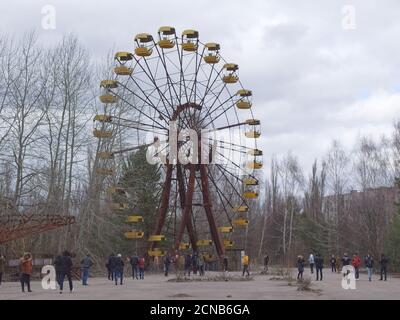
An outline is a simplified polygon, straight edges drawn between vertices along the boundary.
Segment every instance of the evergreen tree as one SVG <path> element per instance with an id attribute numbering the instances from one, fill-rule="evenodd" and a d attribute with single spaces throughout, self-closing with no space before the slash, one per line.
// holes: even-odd
<path id="1" fill-rule="evenodd" d="M 130 215 L 140 215 L 144 217 L 144 222 L 135 225 L 135 229 L 139 231 L 144 231 L 145 235 L 143 239 L 135 241 L 135 244 L 138 254 L 144 254 L 147 246 L 147 238 L 153 233 L 153 229 L 157 218 L 157 210 L 159 205 L 161 189 L 160 183 L 161 177 L 160 165 L 152 165 L 147 162 L 146 155 L 146 148 L 142 148 L 135 152 L 129 154 L 123 165 L 121 177 L 118 184 L 126 190 L 126 201 L 129 205 L 129 211 L 124 213 L 125 216 Z"/>

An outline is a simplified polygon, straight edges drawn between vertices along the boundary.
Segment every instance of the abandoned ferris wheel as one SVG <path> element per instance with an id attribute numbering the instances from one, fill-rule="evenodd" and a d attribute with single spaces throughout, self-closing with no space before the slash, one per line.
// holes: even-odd
<path id="1" fill-rule="evenodd" d="M 140 228 L 140 224 L 146 217 L 136 214 L 127 216 L 126 222 L 130 224 L 130 230 L 123 235 L 128 239 L 148 239 L 148 256 L 159 256 L 163 254 L 163 241 L 173 236 L 173 249 L 178 250 L 204 250 L 214 248 L 219 257 L 223 256 L 226 250 L 235 246 L 233 235 L 246 229 L 248 224 L 249 202 L 258 198 L 258 178 L 256 170 L 262 168 L 262 152 L 257 146 L 257 140 L 260 136 L 260 121 L 253 117 L 252 106 L 252 91 L 243 87 L 238 76 L 239 65 L 228 63 L 221 57 L 219 43 L 201 43 L 198 31 L 186 30 L 179 37 L 173 27 L 161 27 L 156 38 L 149 34 L 143 33 L 136 35 L 134 52 L 116 52 L 115 57 L 114 77 L 101 81 L 101 101 L 104 105 L 104 113 L 94 117 L 94 136 L 104 141 L 112 139 L 120 127 L 131 128 L 136 142 L 135 147 L 116 150 L 116 145 L 105 143 L 97 155 L 98 163 L 96 173 L 103 176 L 106 184 L 115 173 L 114 158 L 116 154 L 146 146 L 153 156 L 158 159 L 163 169 L 163 186 L 153 233 L 146 235 Z M 128 106 L 135 115 L 134 119 L 120 118 L 115 111 L 118 103 Z M 172 213 L 179 215 L 178 224 L 173 233 L 166 227 L 166 217 Z M 112 194 L 125 192 L 122 188 L 108 184 L 108 192 Z M 114 210 L 125 210 L 129 207 L 124 203 L 111 203 Z M 173 139 L 176 143 L 177 155 L 172 156 Z M 193 133 L 200 143 L 194 144 L 190 138 Z M 182 161 L 181 153 L 191 161 Z M 208 228 L 199 228 L 200 223 Z"/>

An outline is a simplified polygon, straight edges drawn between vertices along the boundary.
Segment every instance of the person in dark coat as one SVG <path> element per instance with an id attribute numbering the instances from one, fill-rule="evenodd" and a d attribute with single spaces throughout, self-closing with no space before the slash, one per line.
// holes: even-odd
<path id="1" fill-rule="evenodd" d="M 56 275 L 56 281 L 59 286 L 60 286 L 61 273 L 62 261 L 62 257 L 61 255 L 57 255 L 53 263 L 55 269 Z"/>
<path id="2" fill-rule="evenodd" d="M 139 258 L 137 255 L 133 255 L 130 259 L 130 264 L 132 268 L 132 275 L 133 279 L 134 279 L 138 280 L 139 276 L 139 270 L 138 266 Z"/>
<path id="3" fill-rule="evenodd" d="M 318 253 L 317 252 L 315 260 L 316 274 L 316 281 L 320 280 L 321 282 L 323 278 L 323 271 L 322 273 L 323 267 L 323 265 L 324 261 L 322 256 Z"/>
<path id="4" fill-rule="evenodd" d="M 115 260 L 115 256 L 113 252 L 108 258 L 106 265 L 107 270 L 108 274 L 108 280 L 109 280 L 113 281 L 114 279 Z"/>
<path id="5" fill-rule="evenodd" d="M 352 258 L 348 257 L 347 253 L 344 253 L 344 256 L 342 258 L 342 267 L 347 266 L 351 264 L 351 259 Z"/>
<path id="6" fill-rule="evenodd" d="M 118 277 L 120 280 L 120 285 L 124 284 L 123 283 L 124 262 L 121 254 L 118 254 L 116 258 L 115 259 L 115 265 L 114 270 L 115 274 L 114 275 L 115 285 L 118 285 Z"/>
<path id="7" fill-rule="evenodd" d="M 63 291 L 63 287 L 65 276 L 68 279 L 70 292 L 74 291 L 73 290 L 72 273 L 72 267 L 73 265 L 70 253 L 68 251 L 64 251 L 62 258 L 61 256 L 60 273 L 60 293 L 61 295 Z"/>
<path id="8" fill-rule="evenodd" d="M 387 267 L 389 262 L 387 258 L 386 258 L 384 254 L 382 254 L 379 262 L 380 266 L 380 272 L 381 276 L 380 281 L 382 281 L 384 277 L 384 282 L 385 281 L 387 281 Z"/>
<path id="9" fill-rule="evenodd" d="M 188 275 L 189 276 L 190 276 L 192 265 L 192 258 L 190 254 L 186 254 L 185 257 L 184 272 L 184 276 Z"/>
<path id="10" fill-rule="evenodd" d="M 169 254 L 167 252 L 163 257 L 164 273 L 166 277 L 168 276 L 170 264 L 171 264 L 171 259 Z"/>
<path id="11" fill-rule="evenodd" d="M 197 252 L 195 252 L 192 257 L 192 266 L 193 274 L 197 274 L 197 264 L 198 256 Z"/>
<path id="12" fill-rule="evenodd" d="M 372 277 L 374 264 L 374 261 L 371 255 L 369 254 L 368 254 L 365 259 L 365 263 L 366 269 L 367 267 L 369 281 L 372 281 Z"/>
<path id="13" fill-rule="evenodd" d="M 301 279 L 301 280 L 303 279 L 303 275 L 304 269 L 305 261 L 303 257 L 304 256 L 299 255 L 297 259 L 297 267 L 298 271 L 297 280 Z"/>
<path id="14" fill-rule="evenodd" d="M 264 264 L 264 272 L 268 272 L 269 256 L 267 255 L 264 256 L 264 262 L 263 260 Z"/>
<path id="15" fill-rule="evenodd" d="M 0 255 L 0 284 L 1 286 L 3 274 L 5 274 L 6 264 L 7 266 L 7 261 L 5 257 L 1 254 Z"/>
<path id="16" fill-rule="evenodd" d="M 223 261 L 223 270 L 226 274 L 228 271 L 228 257 L 226 256 L 224 256 Z"/>
<path id="17" fill-rule="evenodd" d="M 331 272 L 335 272 L 335 273 L 337 272 L 336 265 L 336 260 L 335 255 L 332 255 L 330 259 L 331 268 Z"/>

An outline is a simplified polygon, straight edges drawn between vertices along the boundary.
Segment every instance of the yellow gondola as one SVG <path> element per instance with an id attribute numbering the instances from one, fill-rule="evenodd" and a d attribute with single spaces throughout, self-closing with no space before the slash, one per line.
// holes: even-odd
<path id="1" fill-rule="evenodd" d="M 100 175 L 113 175 L 114 173 L 114 169 L 110 168 L 102 168 L 98 167 L 100 168 L 96 168 L 96 173 Z"/>
<path id="2" fill-rule="evenodd" d="M 100 115 L 96 115 L 93 120 L 94 121 L 103 122 L 107 122 L 107 123 L 112 121 L 112 117 L 110 115 L 106 115 L 102 114 Z"/>
<path id="3" fill-rule="evenodd" d="M 255 130 L 251 130 L 247 132 L 245 132 L 245 136 L 248 138 L 254 138 L 256 139 L 260 137 L 261 136 L 261 132 Z"/>
<path id="4" fill-rule="evenodd" d="M 192 52 L 197 50 L 198 46 L 198 39 L 199 35 L 198 31 L 194 30 L 184 30 L 182 34 L 182 48 L 185 52 L 186 51 Z"/>
<path id="5" fill-rule="evenodd" d="M 247 168 L 250 169 L 260 169 L 264 166 L 263 165 L 261 161 L 251 161 L 247 163 Z"/>
<path id="6" fill-rule="evenodd" d="M 161 241 L 165 240 L 165 236 L 163 235 L 151 235 L 148 239 L 148 241 L 155 242 Z"/>
<path id="7" fill-rule="evenodd" d="M 229 247 L 233 247 L 234 243 L 234 241 L 228 239 L 224 239 L 223 242 L 223 244 L 225 248 Z"/>
<path id="8" fill-rule="evenodd" d="M 258 198 L 258 193 L 254 191 L 246 191 L 243 193 L 243 197 L 247 199 L 254 199 Z"/>
<path id="9" fill-rule="evenodd" d="M 207 50 L 206 54 L 204 57 L 204 61 L 209 64 L 215 64 L 219 62 L 220 60 L 219 52 L 220 48 L 220 45 L 216 43 L 206 43 L 205 46 Z"/>
<path id="10" fill-rule="evenodd" d="M 105 160 L 109 159 L 113 159 L 114 157 L 113 153 L 109 152 L 102 151 L 102 152 L 97 153 L 97 157 L 100 159 Z"/>
<path id="11" fill-rule="evenodd" d="M 248 156 L 249 155 L 256 156 L 262 156 L 263 154 L 262 150 L 258 149 L 251 149 L 247 151 Z"/>
<path id="12" fill-rule="evenodd" d="M 179 245 L 179 249 L 182 250 L 186 250 L 190 248 L 190 244 L 188 243 L 180 243 Z"/>
<path id="13" fill-rule="evenodd" d="M 159 37 L 158 46 L 164 49 L 170 49 L 174 47 L 175 45 L 175 34 L 176 36 L 175 28 L 167 26 L 162 26 L 164 27 L 160 27 L 158 31 Z"/>
<path id="14" fill-rule="evenodd" d="M 243 179 L 243 184 L 246 186 L 255 186 L 259 184 L 258 180 L 254 178 L 250 177 L 246 178 Z"/>
<path id="15" fill-rule="evenodd" d="M 102 130 L 94 129 L 93 132 L 94 137 L 99 138 L 108 138 L 112 137 L 112 131 L 106 130 Z"/>
<path id="16" fill-rule="evenodd" d="M 110 89 L 114 89 L 118 87 L 118 82 L 115 80 L 102 80 L 100 84 L 100 87 Z"/>
<path id="17" fill-rule="evenodd" d="M 125 238 L 130 239 L 140 239 L 144 237 L 144 232 L 140 231 L 128 231 L 130 232 L 125 232 L 124 234 Z"/>
<path id="18" fill-rule="evenodd" d="M 125 223 L 136 223 L 143 222 L 144 220 L 143 216 L 137 215 L 132 215 L 134 216 L 129 216 L 125 219 Z"/>
<path id="19" fill-rule="evenodd" d="M 233 227 L 220 227 L 218 228 L 219 232 L 224 233 L 232 233 L 233 231 Z"/>
<path id="20" fill-rule="evenodd" d="M 133 54 L 129 52 L 117 52 L 114 57 L 116 61 L 117 60 L 123 62 L 129 61 L 133 59 Z"/>
<path id="21" fill-rule="evenodd" d="M 148 250 L 148 256 L 151 257 L 160 257 L 164 255 L 165 253 L 166 252 L 160 249 L 154 248 L 156 249 L 150 250 Z"/>
<path id="22" fill-rule="evenodd" d="M 110 203 L 109 206 L 111 210 L 115 210 L 120 211 L 129 209 L 129 204 L 125 203 L 121 203 L 113 202 L 114 203 Z"/>
<path id="23" fill-rule="evenodd" d="M 211 246 L 213 242 L 211 241 L 213 240 L 198 240 L 197 242 L 197 246 Z"/>
<path id="24" fill-rule="evenodd" d="M 240 97 L 240 99 L 236 104 L 237 108 L 240 109 L 250 109 L 252 106 L 251 99 L 252 95 L 252 91 L 244 89 L 241 89 L 240 91 L 239 89 L 236 95 Z"/>
<path id="25" fill-rule="evenodd" d="M 224 83 L 228 84 L 232 84 L 238 82 L 239 78 L 237 74 L 239 67 L 237 64 L 232 63 L 228 63 L 223 66 L 223 77 L 222 79 Z"/>
<path id="26" fill-rule="evenodd" d="M 110 89 L 114 89 L 118 87 L 118 85 L 117 81 L 113 80 L 102 80 L 100 84 L 100 86 L 102 89 L 102 93 L 99 98 L 102 103 L 116 103 L 117 101 L 117 97 L 110 92 Z"/>
<path id="27" fill-rule="evenodd" d="M 249 211 L 249 207 L 246 205 L 240 205 L 242 206 L 237 206 L 233 208 L 233 211 L 237 213 L 245 213 Z"/>
<path id="28" fill-rule="evenodd" d="M 255 126 L 259 126 L 260 124 L 260 120 L 256 119 L 248 119 L 244 122 L 248 125 Z"/>
<path id="29" fill-rule="evenodd" d="M 249 224 L 249 220 L 247 219 L 239 218 L 241 219 L 237 219 L 233 221 L 234 224 L 238 226 L 245 226 Z"/>
<path id="30" fill-rule="evenodd" d="M 132 68 L 127 67 L 123 65 L 121 65 L 114 68 L 114 73 L 118 75 L 125 76 L 130 76 L 132 74 L 133 70 Z"/>
<path id="31" fill-rule="evenodd" d="M 136 45 L 135 48 L 135 54 L 138 56 L 143 57 L 147 57 L 151 55 L 153 51 L 151 47 L 152 46 L 153 38 L 150 34 L 144 33 L 140 33 L 135 36 L 135 41 Z"/>
<path id="32" fill-rule="evenodd" d="M 109 93 L 105 93 L 107 94 L 101 94 L 99 98 L 102 103 L 116 103 L 117 101 L 117 97 Z"/>

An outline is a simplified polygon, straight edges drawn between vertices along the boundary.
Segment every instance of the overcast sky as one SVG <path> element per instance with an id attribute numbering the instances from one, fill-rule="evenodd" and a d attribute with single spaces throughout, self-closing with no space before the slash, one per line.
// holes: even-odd
<path id="1" fill-rule="evenodd" d="M 87 48 L 94 59 L 102 59 L 113 47 L 117 50 L 132 50 L 134 34 L 141 32 L 156 34 L 159 26 L 166 25 L 176 26 L 177 32 L 190 28 L 199 30 L 202 42 L 216 41 L 222 45 L 221 53 L 225 59 L 239 64 L 241 80 L 244 86 L 254 91 L 254 113 L 262 122 L 263 139 L 262 143 L 267 162 L 272 154 L 283 155 L 290 151 L 297 155 L 302 164 L 308 168 L 315 157 L 321 157 L 326 153 L 332 139 L 339 139 L 346 148 L 350 148 L 360 135 L 366 134 L 376 138 L 390 133 L 394 118 L 400 119 L 400 0 L 346 0 L 250 0 L 242 1 L 222 0 L 148 1 L 40 0 L 2 0 L 0 14 L 0 32 L 17 36 L 26 31 L 37 29 L 40 42 L 53 44 L 67 33 L 73 32 Z M 53 5 L 56 11 L 56 29 L 44 30 L 41 25 L 43 17 L 42 8 L 46 5 Z M 355 8 L 355 21 L 350 11 L 343 8 L 349 5 Z"/>

